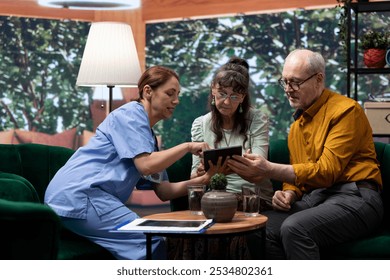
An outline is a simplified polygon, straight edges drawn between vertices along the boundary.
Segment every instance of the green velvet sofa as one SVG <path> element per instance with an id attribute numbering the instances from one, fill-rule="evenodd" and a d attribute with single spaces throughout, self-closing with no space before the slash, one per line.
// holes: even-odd
<path id="1" fill-rule="evenodd" d="M 0 259 L 29 259 L 40 259 L 44 260 L 53 259 L 113 259 L 112 255 L 102 247 L 95 244 L 86 239 L 71 232 L 62 227 L 60 219 L 51 208 L 43 204 L 44 193 L 48 184 L 58 169 L 64 165 L 74 151 L 69 148 L 28 143 L 30 144 L 0 144 L 0 226 L 3 236 L 0 240 Z"/>
<path id="2" fill-rule="evenodd" d="M 112 255 L 103 248 L 63 228 L 59 218 L 50 208 L 42 203 L 46 187 L 53 176 L 67 161 L 74 151 L 68 148 L 34 144 L 20 144 L 16 145 L 0 144 L 0 226 L 3 236 L 0 240 L 0 259 L 113 259 Z M 377 157 L 380 163 L 384 185 L 382 196 L 385 207 L 385 215 L 381 228 L 369 237 L 343 244 L 321 252 L 324 259 L 390 259 L 390 190 L 390 144 L 375 142 Z M 167 169 L 168 174 L 172 182 L 186 180 L 190 177 L 191 155 L 188 154 Z M 286 140 L 278 140 L 270 142 L 269 159 L 274 162 L 289 163 L 289 158 Z M 188 209 L 187 198 L 183 197 L 171 201 L 171 211 Z M 273 181 L 274 190 L 281 188 L 281 182 Z"/>
<path id="3" fill-rule="evenodd" d="M 332 248 L 323 249 L 320 256 L 324 259 L 390 259 L 390 170 L 390 144 L 375 142 L 375 146 L 381 170 L 384 187 L 381 195 L 384 203 L 385 213 L 381 228 L 371 235 L 365 238 L 339 245 Z M 180 181 L 188 179 L 190 175 L 191 161 L 191 156 L 187 155 L 168 169 L 171 181 Z M 289 154 L 286 140 L 270 141 L 269 154 L 269 160 L 273 162 L 282 163 L 289 163 Z M 171 200 L 171 211 L 188 209 L 188 203 L 186 197 Z M 280 189 L 282 184 L 281 182 L 273 181 L 274 190 Z"/>

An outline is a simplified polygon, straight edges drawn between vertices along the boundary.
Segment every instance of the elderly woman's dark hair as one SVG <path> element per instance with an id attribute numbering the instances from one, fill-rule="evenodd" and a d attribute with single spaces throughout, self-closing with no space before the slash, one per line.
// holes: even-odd
<path id="1" fill-rule="evenodd" d="M 152 66 L 145 71 L 140 78 L 138 83 L 139 99 L 143 99 L 143 89 L 145 85 L 149 85 L 152 89 L 155 89 L 164 84 L 170 79 L 174 77 L 178 80 L 180 79 L 179 78 L 176 72 L 169 68 L 162 66 Z"/>
<path id="2" fill-rule="evenodd" d="M 247 139 L 247 131 L 249 127 L 248 113 L 251 106 L 249 95 L 249 64 L 244 60 L 235 56 L 230 58 L 228 62 L 219 68 L 216 72 L 211 83 L 211 89 L 217 86 L 224 88 L 232 88 L 233 92 L 244 95 L 243 101 L 240 105 L 241 114 L 238 109 L 234 116 L 234 120 L 233 131 L 238 131 L 238 133 L 244 136 L 244 146 Z M 222 127 L 222 117 L 216 107 L 212 103 L 213 97 L 210 90 L 209 100 L 210 110 L 212 113 L 212 130 L 216 135 L 215 146 L 216 148 L 223 138 Z"/>

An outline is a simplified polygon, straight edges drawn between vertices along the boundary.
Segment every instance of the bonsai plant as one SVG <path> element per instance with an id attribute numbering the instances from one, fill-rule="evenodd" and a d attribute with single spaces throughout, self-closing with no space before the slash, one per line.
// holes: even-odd
<path id="1" fill-rule="evenodd" d="M 361 46 L 364 51 L 364 63 L 367 67 L 372 68 L 383 68 L 386 64 L 385 55 L 386 57 L 386 51 L 389 46 L 390 40 L 389 38 L 390 34 L 386 32 L 381 32 L 372 30 L 368 30 L 361 38 Z"/>
<path id="2" fill-rule="evenodd" d="M 214 190 L 226 190 L 227 182 L 226 176 L 222 173 L 216 173 L 211 179 L 209 184 L 211 189 Z"/>
<path id="3" fill-rule="evenodd" d="M 230 222 L 232 219 L 237 209 L 237 198 L 235 194 L 225 191 L 228 183 L 227 179 L 225 175 L 221 173 L 215 173 L 210 180 L 209 186 L 211 191 L 205 193 L 202 198 L 201 204 L 202 211 L 207 219 L 212 219 L 216 222 Z"/>

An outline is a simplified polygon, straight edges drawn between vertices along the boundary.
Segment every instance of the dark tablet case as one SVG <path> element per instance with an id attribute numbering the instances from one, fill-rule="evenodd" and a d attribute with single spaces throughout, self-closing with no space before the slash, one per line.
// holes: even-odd
<path id="1" fill-rule="evenodd" d="M 223 163 L 227 157 L 231 157 L 233 155 L 242 155 L 242 146 L 233 146 L 231 147 L 220 148 L 216 149 L 206 150 L 203 152 L 205 169 L 206 171 L 210 168 L 209 167 L 208 161 L 211 160 L 211 162 L 215 165 L 216 165 L 219 157 L 221 156 L 222 158 L 222 165 Z"/>

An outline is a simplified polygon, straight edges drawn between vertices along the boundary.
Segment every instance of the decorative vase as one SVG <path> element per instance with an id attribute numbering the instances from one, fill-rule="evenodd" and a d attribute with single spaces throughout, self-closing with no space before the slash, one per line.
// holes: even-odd
<path id="1" fill-rule="evenodd" d="M 229 222 L 232 220 L 237 209 L 237 199 L 236 195 L 225 190 L 214 190 L 205 193 L 202 198 L 201 203 L 201 208 L 206 218 L 212 219 L 216 222 L 222 223 Z"/>
<path id="2" fill-rule="evenodd" d="M 374 49 L 368 49 L 364 50 L 364 57 L 363 55 L 364 60 L 364 64 L 369 68 L 383 68 L 386 64 L 385 55 L 386 57 L 386 50 L 384 49 L 376 49 L 372 48 Z"/>

